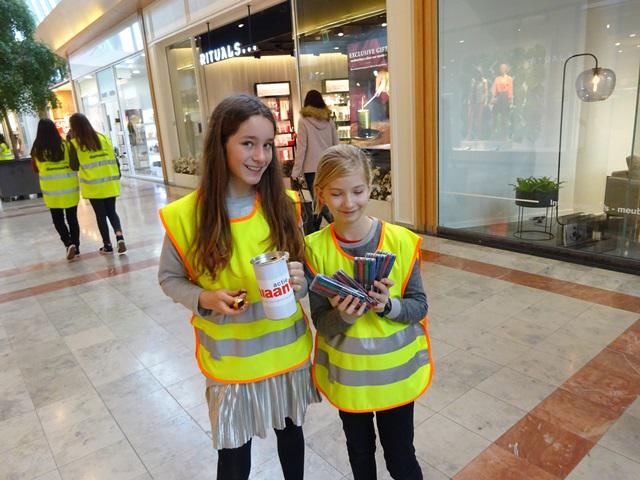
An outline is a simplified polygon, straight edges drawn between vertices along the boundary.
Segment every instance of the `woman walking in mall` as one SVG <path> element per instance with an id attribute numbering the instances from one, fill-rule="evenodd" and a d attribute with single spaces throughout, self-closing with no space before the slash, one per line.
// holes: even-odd
<path id="1" fill-rule="evenodd" d="M 320 401 L 310 376 L 311 334 L 299 302 L 307 290 L 302 263 L 304 244 L 296 193 L 284 190 L 280 165 L 275 155 L 274 140 L 276 124 L 271 111 L 255 97 L 240 95 L 227 98 L 216 107 L 211 117 L 204 147 L 202 181 L 197 190 L 161 209 L 160 214 L 167 233 L 164 240 L 158 275 L 160 286 L 167 295 L 193 312 L 192 324 L 196 335 L 196 357 L 201 371 L 206 378 L 206 393 L 212 430 L 213 445 L 218 451 L 217 479 L 246 480 L 250 475 L 252 436 L 265 438 L 271 428 L 275 431 L 281 467 L 286 480 L 301 480 L 304 473 L 304 439 L 302 425 L 308 404 Z M 297 300 L 296 312 L 288 318 L 275 321 L 266 319 L 256 278 L 250 261 L 253 257 L 276 250 L 288 252 L 291 283 Z"/>
<path id="2" fill-rule="evenodd" d="M 86 117 L 80 113 L 75 113 L 70 118 L 70 131 L 72 148 L 70 152 L 70 161 L 72 169 L 79 171 L 80 190 L 83 197 L 89 200 L 95 213 L 98 226 L 104 245 L 98 250 L 102 254 L 110 254 L 114 252 L 111 242 L 107 220 L 108 219 L 115 233 L 117 244 L 117 252 L 121 254 L 126 252 L 126 246 L 123 235 L 119 216 L 116 211 L 116 198 L 120 193 L 120 172 L 118 163 L 111 143 L 106 136 L 95 131 Z"/>
<path id="3" fill-rule="evenodd" d="M 314 190 L 313 185 L 318 162 L 325 150 L 330 147 L 339 143 L 335 123 L 331 117 L 332 113 L 326 104 L 320 92 L 316 90 L 309 90 L 305 97 L 304 107 L 300 112 L 302 116 L 299 121 L 296 143 L 296 157 L 291 177 L 298 180 L 304 173 L 304 178 L 312 197 L 314 197 Z M 316 230 L 320 225 L 323 217 L 330 223 L 333 219 L 325 206 L 316 218 Z"/>
<path id="4" fill-rule="evenodd" d="M 70 166 L 70 144 L 62 139 L 53 120 L 43 118 L 38 123 L 37 134 L 31 150 L 32 163 L 34 170 L 39 176 L 40 187 L 45 205 L 49 208 L 54 225 L 66 249 L 66 257 L 69 261 L 79 254 L 80 238 L 80 230 L 77 218 L 77 206 L 79 202 L 79 188 L 77 172 L 72 170 Z"/>

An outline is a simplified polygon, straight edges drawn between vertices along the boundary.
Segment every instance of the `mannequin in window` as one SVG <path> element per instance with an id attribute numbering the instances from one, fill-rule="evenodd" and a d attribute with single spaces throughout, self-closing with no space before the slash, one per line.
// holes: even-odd
<path id="1" fill-rule="evenodd" d="M 492 91 L 493 119 L 494 125 L 494 137 L 499 140 L 507 140 L 508 136 L 510 110 L 513 104 L 513 79 L 508 74 L 509 69 L 508 65 L 504 63 L 499 66 L 499 74 L 493 82 Z"/>
<path id="2" fill-rule="evenodd" d="M 489 103 L 489 92 L 488 81 L 484 76 L 481 67 L 477 67 L 470 82 L 470 86 L 468 102 L 467 119 L 467 140 L 477 139 L 481 139 L 485 138 L 485 112 Z"/>

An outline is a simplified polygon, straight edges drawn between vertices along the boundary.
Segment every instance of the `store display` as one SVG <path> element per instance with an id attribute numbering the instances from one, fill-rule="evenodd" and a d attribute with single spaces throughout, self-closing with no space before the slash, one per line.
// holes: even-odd
<path id="1" fill-rule="evenodd" d="M 270 82 L 268 83 L 256 83 L 254 87 L 256 94 L 262 101 L 272 112 L 276 121 L 276 134 L 274 140 L 274 145 L 276 149 L 276 155 L 283 167 L 283 173 L 288 174 L 293 166 L 295 155 L 295 132 L 293 124 L 292 103 L 290 92 L 290 86 L 289 82 Z M 277 91 L 272 87 L 277 86 Z M 277 95 L 270 95 L 275 92 Z"/>
<path id="2" fill-rule="evenodd" d="M 332 112 L 334 121 L 336 125 L 339 139 L 345 141 L 349 141 L 351 137 L 350 104 L 348 79 L 337 79 L 333 80 L 325 80 L 323 87 L 323 98 L 326 104 Z"/>

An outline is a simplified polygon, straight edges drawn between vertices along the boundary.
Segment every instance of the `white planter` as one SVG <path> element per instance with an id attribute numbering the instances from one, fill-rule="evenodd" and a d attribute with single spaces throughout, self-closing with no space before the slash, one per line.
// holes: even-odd
<path id="1" fill-rule="evenodd" d="M 200 176 L 178 173 L 174 173 L 174 181 L 176 186 L 195 189 L 199 184 L 200 180 Z"/>

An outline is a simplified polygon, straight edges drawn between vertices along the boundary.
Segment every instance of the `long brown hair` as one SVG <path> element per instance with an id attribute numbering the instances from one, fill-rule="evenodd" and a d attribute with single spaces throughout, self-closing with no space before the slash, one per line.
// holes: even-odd
<path id="1" fill-rule="evenodd" d="M 41 161 L 58 162 L 64 159 L 64 153 L 65 151 L 63 141 L 54 122 L 50 119 L 46 118 L 39 119 L 37 130 L 37 134 L 31 150 L 31 157 Z"/>
<path id="2" fill-rule="evenodd" d="M 268 119 L 276 130 L 275 120 L 270 110 L 257 98 L 246 95 L 237 95 L 226 98 L 214 110 L 209 121 L 208 131 L 205 140 L 203 158 L 203 173 L 198 194 L 198 207 L 196 211 L 196 220 L 197 228 L 194 242 L 190 248 L 194 256 L 196 271 L 206 269 L 215 280 L 218 271 L 227 267 L 232 255 L 232 243 L 230 223 L 226 202 L 229 174 L 226 155 L 226 146 L 228 139 L 236 133 L 241 124 L 253 116 L 258 115 Z M 285 192 L 280 165 L 273 147 L 271 160 L 256 187 L 260 201 L 260 205 L 270 229 L 271 248 L 288 252 L 291 260 L 301 261 L 304 254 L 304 239 L 298 224 L 293 201 Z"/>
<path id="3" fill-rule="evenodd" d="M 101 144 L 98 135 L 85 115 L 81 113 L 75 113 L 69 118 L 70 129 L 72 134 L 72 138 L 75 138 L 81 150 L 85 150 L 96 151 L 101 150 Z"/>

